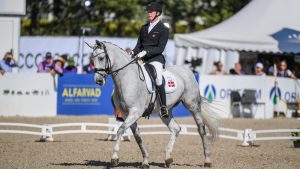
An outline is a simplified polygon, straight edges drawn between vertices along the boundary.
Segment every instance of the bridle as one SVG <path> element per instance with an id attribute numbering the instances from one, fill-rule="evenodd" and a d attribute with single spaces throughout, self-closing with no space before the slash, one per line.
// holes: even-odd
<path id="1" fill-rule="evenodd" d="M 104 52 L 99 53 L 96 55 L 92 57 L 94 58 L 96 58 L 100 55 L 104 53 L 105 55 L 105 68 L 95 68 L 94 66 L 94 72 L 101 75 L 104 75 L 99 72 L 104 72 L 108 75 L 109 74 L 111 74 L 111 61 L 109 57 L 107 52 L 106 47 L 103 43 L 100 43 L 104 46 L 103 47 Z M 93 50 L 95 51 L 95 50 L 99 48 L 101 49 L 101 46 L 97 44 L 94 48 Z"/>
<path id="2" fill-rule="evenodd" d="M 103 47 L 104 52 L 99 53 L 95 56 L 92 57 L 95 58 L 100 55 L 104 53 L 105 55 L 105 67 L 103 68 L 94 68 L 94 72 L 103 76 L 104 77 L 106 77 L 108 75 L 115 75 L 120 71 L 131 64 L 137 60 L 137 57 L 133 59 L 128 63 L 120 68 L 115 70 L 112 70 L 111 60 L 108 54 L 107 49 L 104 43 L 100 42 L 96 42 L 97 46 L 95 46 L 93 50 L 95 50 L 99 48 L 101 49 L 101 44 Z M 105 75 L 101 73 L 101 72 L 105 72 Z"/>

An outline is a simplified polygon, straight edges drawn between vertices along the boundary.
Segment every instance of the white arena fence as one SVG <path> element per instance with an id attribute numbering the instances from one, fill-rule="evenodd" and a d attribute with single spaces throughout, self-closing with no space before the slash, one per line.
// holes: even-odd
<path id="1" fill-rule="evenodd" d="M 52 139 L 53 141 L 53 136 L 57 135 L 70 134 L 88 133 L 93 134 L 101 134 L 116 135 L 118 129 L 120 125 L 116 123 L 115 124 L 107 123 L 73 123 L 51 124 L 38 125 L 34 124 L 14 123 L 0 123 L 0 127 L 10 128 L 11 127 L 21 127 L 23 130 L 5 129 L 6 130 L 1 129 L 0 133 L 13 134 L 17 134 L 36 135 L 41 137 L 41 140 Z M 281 133 L 300 132 L 300 129 L 285 129 L 263 130 L 255 130 L 249 129 L 241 130 L 226 128 L 219 128 L 220 133 L 219 137 L 225 139 L 235 140 L 242 141 L 242 145 L 247 146 L 253 144 L 253 141 L 279 140 L 291 140 L 300 139 L 300 137 L 289 136 L 259 137 L 257 136 L 260 134 Z M 161 131 L 168 128 L 162 124 L 152 124 L 150 125 L 139 125 L 140 129 L 150 130 L 152 131 L 141 131 L 140 134 L 143 135 L 167 135 L 171 133 L 167 130 Z M 181 130 L 180 135 L 188 135 L 193 136 L 198 134 L 196 125 L 188 125 L 184 124 L 179 126 L 181 126 Z M 128 129 L 125 135 L 129 136 L 133 134 Z M 59 130 L 59 128 L 66 128 L 68 127 L 72 127 L 72 129 Z M 96 127 L 105 128 L 107 129 L 95 129 Z M 24 129 L 32 129 L 35 128 L 35 131 Z M 73 128 L 78 127 L 78 130 Z M 157 130 L 151 130 L 156 128 Z M 39 129 L 39 131 L 36 130 Z"/>

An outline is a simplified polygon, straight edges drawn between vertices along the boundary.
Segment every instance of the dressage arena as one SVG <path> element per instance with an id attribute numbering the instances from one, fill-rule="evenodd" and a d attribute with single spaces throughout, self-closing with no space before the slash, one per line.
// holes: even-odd
<path id="1" fill-rule="evenodd" d="M 107 134 L 67 134 L 54 136 L 54 142 L 37 142 L 39 136 L 16 134 L 0 134 L 0 169 L 40 169 L 44 168 L 57 169 L 109 168 L 114 141 L 106 141 Z M 272 169 L 277 168 L 296 169 L 300 169 L 300 149 L 293 148 L 292 140 L 255 141 L 254 146 L 248 147 L 241 147 L 241 141 L 220 138 L 210 145 L 211 151 L 212 168 L 228 169 L 239 168 L 249 169 L 258 168 L 267 168 Z M 203 168 L 204 159 L 202 149 L 202 144 L 200 136 L 194 136 L 180 135 L 178 138 L 174 148 L 173 155 L 174 162 L 171 168 L 178 169 L 187 168 L 185 169 Z M 244 130 L 246 128 L 250 128 L 254 130 L 265 129 L 288 129 L 300 127 L 300 121 L 295 119 L 279 118 L 278 119 L 266 120 L 226 119 L 220 121 L 220 126 L 228 128 Z M 8 117 L 1 117 L 0 122 L 10 122 L 32 124 L 52 124 L 82 122 L 103 123 L 108 123 L 108 116 L 85 116 L 83 117 L 62 117 L 40 118 Z M 166 145 L 169 140 L 169 135 L 142 135 L 143 140 L 150 155 L 149 163 L 151 168 L 164 168 L 164 150 Z M 136 168 L 140 166 L 142 159 L 140 151 L 133 137 L 130 142 L 122 141 L 120 155 L 120 164 L 117 168 Z M 150 120 L 144 119 L 139 119 L 139 124 L 162 124 L 159 118 L 151 118 Z M 192 117 L 175 119 L 181 124 L 195 125 Z M 267 136 L 289 136 L 289 133 L 274 133 Z M 0 130 L 11 129 L 11 127 L 0 126 Z M 17 127 L 12 128 L 20 130 L 23 128 Z M 150 129 L 141 129 L 142 132 Z"/>

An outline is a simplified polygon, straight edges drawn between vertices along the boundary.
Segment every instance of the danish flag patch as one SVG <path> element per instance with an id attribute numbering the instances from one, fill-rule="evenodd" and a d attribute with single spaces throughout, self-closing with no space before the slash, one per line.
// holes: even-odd
<path id="1" fill-rule="evenodd" d="M 168 86 L 171 87 L 175 87 L 175 82 L 171 80 L 168 81 Z"/>

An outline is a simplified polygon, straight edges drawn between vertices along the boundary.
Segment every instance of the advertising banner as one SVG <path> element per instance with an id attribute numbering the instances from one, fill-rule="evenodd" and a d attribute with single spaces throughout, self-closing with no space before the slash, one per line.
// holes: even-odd
<path id="1" fill-rule="evenodd" d="M 133 49 L 137 42 L 137 38 L 120 38 L 98 37 L 79 37 L 73 36 L 69 37 L 59 36 L 54 37 L 48 36 L 24 36 L 20 38 L 20 53 L 18 61 L 19 65 L 19 72 L 37 72 L 37 65 L 44 59 L 46 52 L 51 52 L 54 59 L 59 56 L 65 54 L 74 59 L 79 72 L 80 73 L 83 65 L 89 64 L 89 59 L 92 49 L 87 46 L 84 42 L 87 42 L 94 46 L 95 40 L 104 41 L 110 42 L 124 49 L 129 48 Z M 174 45 L 173 40 L 169 40 L 165 50 L 164 54 L 166 58 L 167 65 L 172 65 L 174 61 Z"/>
<path id="2" fill-rule="evenodd" d="M 105 114 L 110 115 L 114 115 L 114 110 L 111 101 L 111 97 L 114 86 L 113 82 L 111 77 L 108 77 L 106 84 L 104 86 L 100 86 L 94 83 L 94 75 L 90 74 L 78 75 L 67 74 L 62 77 L 58 77 L 57 102 L 57 115 L 100 115 Z M 173 115 L 178 117 L 179 116 L 187 116 L 191 115 L 184 107 L 181 103 L 175 108 L 173 110 Z M 156 115 L 152 115 L 152 117 L 159 117 Z"/>
<path id="3" fill-rule="evenodd" d="M 241 97 L 243 94 L 244 90 L 255 90 L 256 101 L 258 104 L 254 106 L 253 111 L 254 118 L 270 118 L 274 117 L 274 112 L 281 112 L 286 113 L 288 108 L 287 107 L 287 103 L 299 101 L 300 99 L 299 97 L 300 91 L 299 81 L 286 78 L 277 78 L 277 87 L 275 87 L 275 78 L 269 76 L 265 77 L 255 76 L 218 76 L 204 75 L 200 77 L 200 89 L 201 95 L 207 98 L 212 104 L 219 116 L 223 118 L 232 118 L 231 103 L 231 98 L 230 96 L 232 91 L 238 91 Z M 277 91 L 278 98 L 275 98 L 275 93 L 276 89 Z M 288 113 L 287 116 L 291 116 Z"/>
<path id="4" fill-rule="evenodd" d="M 79 75 L 75 74 L 67 74 L 58 78 L 57 101 L 57 115 L 97 115 L 104 114 L 113 115 L 114 110 L 111 101 L 111 97 L 113 89 L 113 83 L 111 78 L 109 76 L 107 83 L 101 87 L 94 82 L 94 74 L 83 74 Z"/>
<path id="5" fill-rule="evenodd" d="M 17 73 L 19 74 L 11 73 L 6 73 L 2 76 L 0 76 L 0 116 L 35 116 L 56 116 L 56 96 L 54 78 L 49 74 L 45 74 L 43 73 L 39 74 Z"/>

